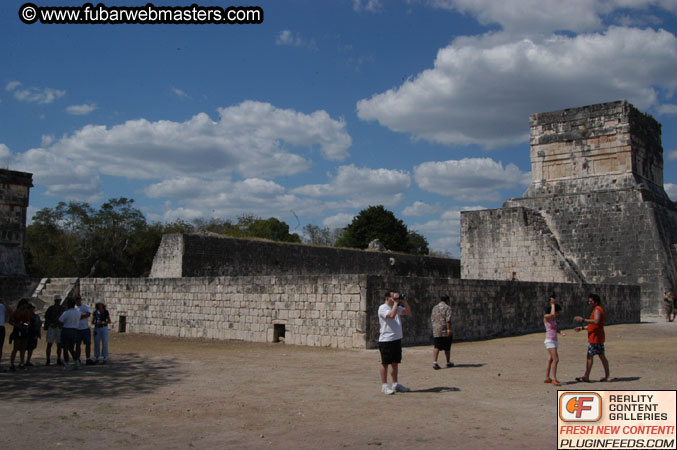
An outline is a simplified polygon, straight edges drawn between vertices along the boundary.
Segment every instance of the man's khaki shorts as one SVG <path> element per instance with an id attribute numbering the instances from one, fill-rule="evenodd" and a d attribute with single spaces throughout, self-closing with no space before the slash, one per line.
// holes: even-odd
<path id="1" fill-rule="evenodd" d="M 59 345 L 61 344 L 61 328 L 57 327 L 50 327 L 47 331 L 47 343 L 53 344 L 55 343 Z"/>

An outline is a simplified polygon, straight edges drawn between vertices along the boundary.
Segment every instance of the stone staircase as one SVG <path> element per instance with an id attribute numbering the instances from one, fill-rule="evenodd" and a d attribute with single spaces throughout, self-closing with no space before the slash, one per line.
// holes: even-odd
<path id="1" fill-rule="evenodd" d="M 55 295 L 60 295 L 65 300 L 69 295 L 73 296 L 79 294 L 79 278 L 43 278 L 38 285 L 32 295 L 36 308 L 39 313 L 43 314 L 47 307 L 51 306 Z"/>

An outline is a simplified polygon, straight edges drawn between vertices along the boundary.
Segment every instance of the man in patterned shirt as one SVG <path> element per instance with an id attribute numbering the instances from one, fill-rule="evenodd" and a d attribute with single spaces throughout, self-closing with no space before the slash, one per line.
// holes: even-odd
<path id="1" fill-rule="evenodd" d="M 450 348 L 452 343 L 451 320 L 451 309 L 449 305 L 450 298 L 446 294 L 441 296 L 440 302 L 432 309 L 431 319 L 433 331 L 434 345 L 433 358 L 434 356 L 433 368 L 436 370 L 441 369 L 437 361 L 440 350 L 444 350 L 447 362 L 446 367 L 453 367 L 453 364 L 450 360 Z"/>

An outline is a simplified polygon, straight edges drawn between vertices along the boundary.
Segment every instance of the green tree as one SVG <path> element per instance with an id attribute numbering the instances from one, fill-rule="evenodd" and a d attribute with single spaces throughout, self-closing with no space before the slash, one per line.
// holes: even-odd
<path id="1" fill-rule="evenodd" d="M 71 202 L 67 203 L 61 202 L 54 208 L 46 208 L 37 212 L 33 218 L 33 223 L 27 227 L 25 251 L 28 271 L 31 276 L 76 277 L 88 276 L 107 277 L 129 277 L 140 276 L 148 273 L 161 236 L 161 227 L 149 228 L 141 211 L 135 208 L 133 199 L 119 198 L 109 200 L 96 211 L 86 203 Z"/>
<path id="2" fill-rule="evenodd" d="M 220 234 L 225 235 L 232 235 L 235 229 L 235 225 L 229 219 L 213 218 L 206 219 L 204 218 L 198 218 L 193 221 L 196 231 L 203 232 L 208 232 Z"/>
<path id="3" fill-rule="evenodd" d="M 264 220 L 254 216 L 250 215 L 240 217 L 236 226 L 239 230 L 243 237 L 255 237 L 285 242 L 301 242 L 299 235 L 295 233 L 289 233 L 289 225 L 273 217 Z"/>
<path id="4" fill-rule="evenodd" d="M 34 215 L 32 224 L 26 228 L 26 242 L 24 248 L 26 267 L 29 275 L 36 276 L 71 277 L 79 276 L 86 271 L 90 262 L 91 252 L 84 237 L 88 234 L 87 226 L 91 216 L 94 212 L 88 204 L 75 202 L 59 202 L 55 208 L 45 208 L 40 210 Z"/>
<path id="5" fill-rule="evenodd" d="M 244 238 L 253 237 L 285 242 L 302 242 L 297 233 L 289 233 L 289 225 L 275 218 L 262 219 L 252 214 L 246 214 L 238 217 L 236 224 L 228 219 L 215 218 L 205 219 L 196 219 L 194 222 L 198 231 L 205 232 L 210 232 L 232 237 Z"/>
<path id="6" fill-rule="evenodd" d="M 395 217 L 394 213 L 386 209 L 381 205 L 376 206 L 370 206 L 359 213 L 348 226 L 343 234 L 336 243 L 336 246 L 362 249 L 367 248 L 369 243 L 375 239 L 379 239 L 384 246 L 389 250 L 403 252 L 408 252 L 408 231 L 406 225 L 400 220 Z"/>
<path id="7" fill-rule="evenodd" d="M 339 228 L 330 229 L 329 227 L 321 227 L 313 224 L 309 224 L 303 227 L 304 237 L 304 243 L 316 245 L 329 246 L 334 246 L 343 233 L 345 229 Z"/>
<path id="8" fill-rule="evenodd" d="M 407 253 L 415 255 L 427 255 L 430 253 L 427 240 L 426 241 L 425 237 L 415 231 L 409 230 L 407 238 Z"/>

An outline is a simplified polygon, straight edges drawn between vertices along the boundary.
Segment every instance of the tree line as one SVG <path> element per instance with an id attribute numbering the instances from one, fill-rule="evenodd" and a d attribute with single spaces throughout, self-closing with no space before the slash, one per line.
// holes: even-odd
<path id="1" fill-rule="evenodd" d="M 197 219 L 190 222 L 180 219 L 170 222 L 148 222 L 143 214 L 134 204 L 134 200 L 123 197 L 109 200 L 96 209 L 85 202 L 59 202 L 55 208 L 45 208 L 36 212 L 31 224 L 27 226 L 24 250 L 26 268 L 29 276 L 40 277 L 143 277 L 150 273 L 153 259 L 163 234 L 204 232 L 239 238 L 261 238 L 275 241 L 365 249 L 373 239 L 379 239 L 388 250 L 427 256 L 429 252 L 426 238 L 410 229 L 390 211 L 381 206 L 373 206 L 361 211 L 345 229 L 334 229 L 308 224 L 303 229 L 303 240 L 299 234 L 290 232 L 289 225 L 275 218 L 263 219 L 254 215 L 243 215 L 234 220 L 217 218 Z"/>

